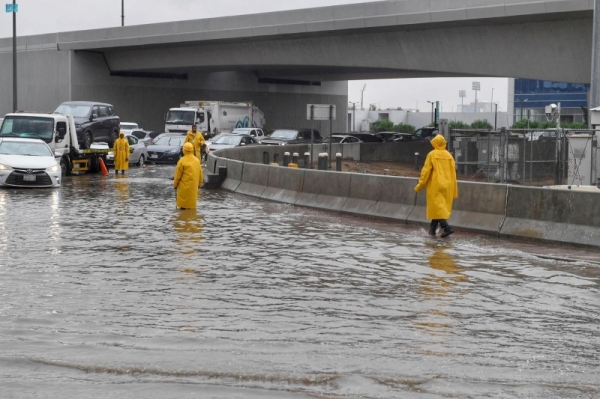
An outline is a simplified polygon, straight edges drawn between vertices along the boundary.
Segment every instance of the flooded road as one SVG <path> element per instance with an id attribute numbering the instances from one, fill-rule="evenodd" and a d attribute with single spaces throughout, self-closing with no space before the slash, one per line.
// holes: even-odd
<path id="1" fill-rule="evenodd" d="M 176 211 L 171 165 L 131 169 L 126 176 L 79 176 L 67 179 L 59 190 L 0 190 L 0 398 L 184 398 L 596 398 L 600 396 L 600 267 L 596 260 L 598 252 L 515 242 L 459 233 L 446 240 L 428 238 L 423 227 L 401 225 L 278 204 L 221 191 L 202 191 L 197 211 Z"/>

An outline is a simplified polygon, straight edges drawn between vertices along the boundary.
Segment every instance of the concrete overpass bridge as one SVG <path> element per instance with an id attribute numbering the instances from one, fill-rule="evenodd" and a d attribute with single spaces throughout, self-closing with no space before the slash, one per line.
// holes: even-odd
<path id="1" fill-rule="evenodd" d="M 347 80 L 359 79 L 445 77 L 518 77 L 591 84 L 594 0 L 396 0 L 289 11 L 30 36 L 18 39 L 18 108 L 23 109 L 51 110 L 61 101 L 87 99 L 114 103 L 123 120 L 135 120 L 148 129 L 162 130 L 162 116 L 167 109 L 185 100 L 206 100 L 253 101 L 265 111 L 268 127 L 306 126 L 306 103 L 335 103 L 338 107 L 338 117 L 333 129 L 339 131 L 346 129 Z M 0 81 L 0 114 L 12 111 L 12 80 L 6 71 Z M 12 39 L 0 39 L 0 70 L 12 71 Z"/>

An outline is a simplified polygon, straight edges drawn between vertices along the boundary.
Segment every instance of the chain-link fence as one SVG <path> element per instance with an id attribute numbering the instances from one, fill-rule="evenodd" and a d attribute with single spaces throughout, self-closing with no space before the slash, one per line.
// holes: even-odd
<path id="1" fill-rule="evenodd" d="M 546 130 L 528 130 L 516 129 L 496 132 L 477 130 L 451 130 L 450 135 L 449 149 L 455 157 L 458 174 L 467 179 L 491 182 L 508 183 L 537 186 L 560 185 L 600 185 L 600 152 L 597 145 L 597 136 L 593 130 L 550 129 Z"/>

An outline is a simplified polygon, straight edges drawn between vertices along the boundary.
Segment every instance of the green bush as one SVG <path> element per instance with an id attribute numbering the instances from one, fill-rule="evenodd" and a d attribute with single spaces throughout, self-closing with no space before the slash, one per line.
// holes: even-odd
<path id="1" fill-rule="evenodd" d="M 392 122 L 388 120 L 379 120 L 373 123 L 373 127 L 372 129 L 374 133 L 385 131 L 393 131 L 394 126 L 393 122 Z"/>
<path id="2" fill-rule="evenodd" d="M 416 130 L 414 126 L 409 124 L 399 123 L 401 124 L 394 125 L 393 127 L 393 131 L 401 133 L 412 133 Z"/>
<path id="3" fill-rule="evenodd" d="M 448 123 L 448 125 L 450 129 L 469 129 L 470 127 L 471 126 L 461 121 L 453 121 Z"/>
<path id="4" fill-rule="evenodd" d="M 485 119 L 483 120 L 476 120 L 471 124 L 471 128 L 474 129 L 484 129 L 489 130 L 493 129 L 493 126 Z"/>

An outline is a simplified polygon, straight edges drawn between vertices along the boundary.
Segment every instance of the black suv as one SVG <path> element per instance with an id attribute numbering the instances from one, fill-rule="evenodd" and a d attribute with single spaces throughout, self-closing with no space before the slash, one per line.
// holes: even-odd
<path id="1" fill-rule="evenodd" d="M 109 147 L 112 147 L 115 140 L 119 137 L 120 127 L 120 120 L 115 111 L 114 107 L 110 104 L 96 102 L 82 101 L 71 101 L 62 103 L 54 112 L 73 117 L 76 129 L 77 137 L 79 143 L 82 148 L 87 149 L 91 147 L 92 142 L 104 141 L 108 143 Z"/>
<path id="2" fill-rule="evenodd" d="M 413 132 L 414 137 L 413 138 L 413 142 L 414 140 L 419 141 L 431 141 L 439 132 L 438 128 L 436 127 L 427 126 L 418 129 Z"/>
<path id="3" fill-rule="evenodd" d="M 261 144 L 266 145 L 278 145 L 301 144 L 311 143 L 311 129 L 276 129 L 268 136 L 260 141 Z M 313 143 L 318 143 L 322 141 L 322 138 L 318 130 L 313 130 L 314 133 L 313 138 Z"/>

